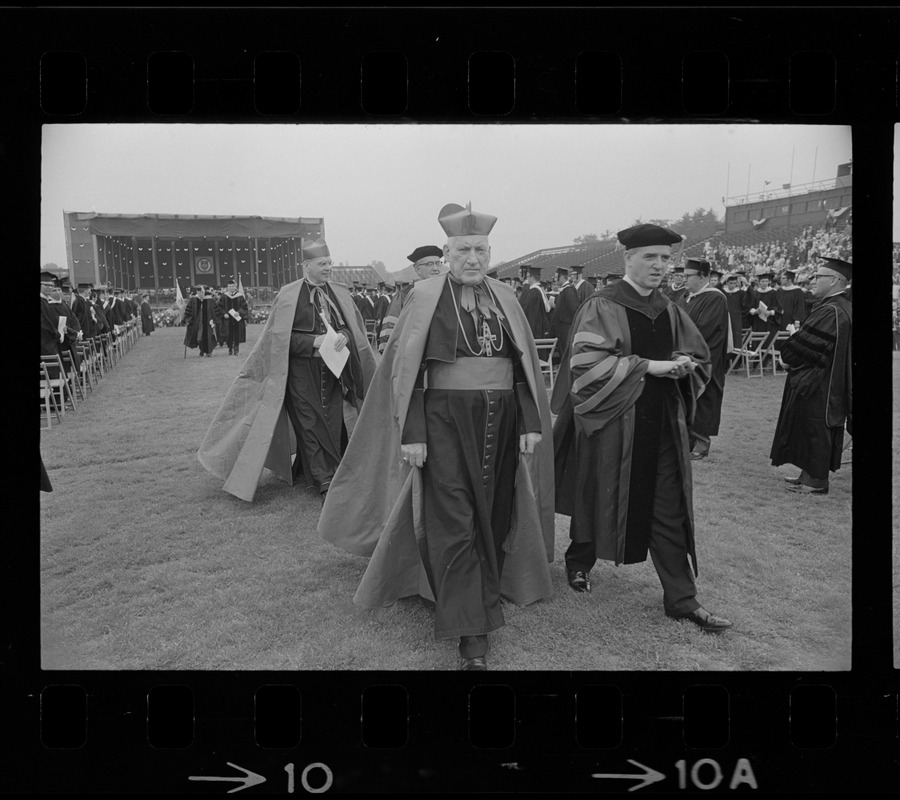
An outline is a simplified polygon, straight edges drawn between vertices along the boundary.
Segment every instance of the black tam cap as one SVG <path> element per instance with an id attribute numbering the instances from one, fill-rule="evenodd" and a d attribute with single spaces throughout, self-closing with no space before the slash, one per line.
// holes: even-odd
<path id="1" fill-rule="evenodd" d="M 670 230 L 654 224 L 642 223 L 618 232 L 617 237 L 620 243 L 627 249 L 649 246 L 662 245 L 672 245 L 682 242 L 681 236 Z"/>
<path id="2" fill-rule="evenodd" d="M 431 256 L 442 258 L 443 256 L 443 252 L 441 248 L 433 245 L 419 246 L 410 254 L 407 256 L 408 260 L 414 263 L 424 258 Z"/>
<path id="3" fill-rule="evenodd" d="M 711 265 L 709 261 L 702 259 L 692 259 L 687 259 L 684 265 L 684 269 L 689 269 L 696 270 L 702 278 L 711 274 Z"/>
<path id="4" fill-rule="evenodd" d="M 827 267 L 837 272 L 848 280 L 852 280 L 852 263 L 840 259 L 828 257 L 821 257 L 821 260 L 825 262 Z"/>

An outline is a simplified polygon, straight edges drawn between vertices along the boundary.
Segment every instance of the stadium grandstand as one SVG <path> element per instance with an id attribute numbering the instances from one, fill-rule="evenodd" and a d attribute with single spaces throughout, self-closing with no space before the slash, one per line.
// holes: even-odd
<path id="1" fill-rule="evenodd" d="M 726 199 L 725 219 L 714 232 L 701 236 L 688 234 L 682 247 L 674 249 L 676 262 L 684 258 L 701 257 L 715 261 L 724 272 L 739 266 L 778 269 L 805 264 L 805 256 L 812 248 L 806 242 L 823 246 L 822 237 L 826 237 L 830 254 L 849 259 L 849 243 L 852 224 L 852 163 L 838 165 L 836 178 L 797 186 L 785 184 L 778 190 Z M 583 266 L 585 277 L 603 277 L 610 273 L 621 273 L 623 266 L 623 247 L 614 239 L 537 250 L 504 263 L 498 267 L 499 278 L 516 277 L 522 265 L 541 267 L 541 280 L 552 281 L 558 267 Z M 676 220 L 670 227 L 680 233 Z M 776 264 L 783 257 L 787 263 Z"/>

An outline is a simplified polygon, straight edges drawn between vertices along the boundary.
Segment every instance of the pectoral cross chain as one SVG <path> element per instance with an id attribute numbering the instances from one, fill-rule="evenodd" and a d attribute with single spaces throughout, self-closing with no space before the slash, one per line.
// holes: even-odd
<path id="1" fill-rule="evenodd" d="M 491 333 L 489 326 L 486 320 L 482 320 L 482 333 L 478 338 L 485 355 L 491 358 L 493 351 L 493 344 L 496 342 L 497 336 Z"/>

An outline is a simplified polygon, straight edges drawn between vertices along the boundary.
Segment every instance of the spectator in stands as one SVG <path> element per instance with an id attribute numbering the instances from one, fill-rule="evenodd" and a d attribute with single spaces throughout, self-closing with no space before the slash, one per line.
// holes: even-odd
<path id="1" fill-rule="evenodd" d="M 361 317 L 344 285 L 329 282 L 333 263 L 325 240 L 302 241 L 303 278 L 281 287 L 266 326 L 222 402 L 200 446 L 198 457 L 204 467 L 225 481 L 223 488 L 241 499 L 252 501 L 264 466 L 289 483 L 304 475 L 308 484 L 316 488 L 324 500 L 349 438 L 344 418 L 344 401 L 359 410 L 377 362 Z M 326 320 L 337 336 L 334 348 L 338 352 L 349 346 L 349 355 L 337 377 L 319 352 L 325 339 Z M 292 468 L 289 424 L 293 428 L 297 455 Z"/>
<path id="2" fill-rule="evenodd" d="M 645 561 L 649 551 L 663 588 L 663 605 L 666 616 L 694 623 L 707 632 L 722 632 L 733 624 L 704 610 L 696 597 L 696 562 L 689 449 L 687 427 L 697 400 L 709 380 L 709 354 L 706 342 L 685 313 L 658 290 L 671 256 L 671 246 L 681 241 L 679 234 L 652 224 L 640 224 L 617 234 L 624 247 L 625 278 L 601 290 L 581 306 L 572 325 L 570 362 L 563 362 L 553 393 L 553 408 L 559 415 L 554 426 L 554 447 L 556 454 L 556 512 L 571 517 L 570 535 L 572 542 L 566 553 L 567 579 L 574 592 L 590 591 L 589 573 L 597 558 L 628 564 Z"/>
<path id="3" fill-rule="evenodd" d="M 802 469 L 798 477 L 785 479 L 789 492 L 823 495 L 829 492 L 829 472 L 840 469 L 845 427 L 852 436 L 852 378 L 851 367 L 852 307 L 845 290 L 852 275 L 852 265 L 840 259 L 826 258 L 818 266 L 813 292 L 818 302 L 797 333 L 785 341 L 780 356 L 789 369 L 770 456 L 774 467 L 789 463 Z"/>

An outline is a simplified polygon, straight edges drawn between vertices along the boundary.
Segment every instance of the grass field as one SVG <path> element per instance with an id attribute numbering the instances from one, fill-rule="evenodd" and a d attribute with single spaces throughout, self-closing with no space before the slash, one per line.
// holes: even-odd
<path id="1" fill-rule="evenodd" d="M 209 421 L 242 362 L 220 349 L 208 360 L 191 350 L 183 360 L 183 329 L 162 328 L 140 342 L 63 424 L 41 432 L 41 452 L 55 491 L 41 494 L 41 662 L 45 669 L 115 669 L 440 670 L 456 668 L 456 644 L 432 639 L 432 612 L 424 601 L 411 597 L 380 611 L 359 610 L 351 599 L 367 563 L 320 540 L 315 529 L 321 501 L 313 491 L 265 476 L 252 505 L 232 497 L 198 463 L 195 453 Z M 568 518 L 558 517 L 553 597 L 528 607 L 505 606 L 507 626 L 491 638 L 490 668 L 514 670 L 841 670 L 850 668 L 851 465 L 834 474 L 829 496 L 795 496 L 782 490 L 782 477 L 798 470 L 770 467 L 768 456 L 785 378 L 728 377 L 721 430 L 709 460 L 694 466 L 700 600 L 710 611 L 729 617 L 736 627 L 718 637 L 663 617 L 660 582 L 650 562 L 621 568 L 600 561 L 592 573 L 594 593 L 578 596 L 566 586 L 562 556 L 568 541 Z M 263 326 L 250 326 L 244 352 L 248 353 Z"/>

